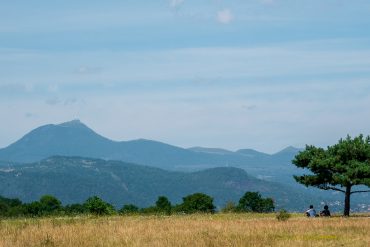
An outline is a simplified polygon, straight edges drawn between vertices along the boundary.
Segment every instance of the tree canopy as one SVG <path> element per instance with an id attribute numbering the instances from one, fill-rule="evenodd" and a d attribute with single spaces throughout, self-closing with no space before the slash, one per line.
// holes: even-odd
<path id="1" fill-rule="evenodd" d="M 274 210 L 274 204 L 272 199 L 270 198 L 262 198 L 262 196 L 257 192 L 246 192 L 243 197 L 239 200 L 238 210 L 244 212 L 256 212 L 260 213 L 269 212 L 273 212 Z"/>
<path id="2" fill-rule="evenodd" d="M 344 216 L 349 216 L 350 210 L 350 198 L 351 194 L 365 192 L 370 192 L 370 190 L 362 190 L 352 191 L 353 186 L 360 185 L 370 186 L 370 138 L 368 135 L 365 139 L 363 135 L 360 135 L 352 139 L 349 135 L 346 139 L 340 139 L 338 143 L 332 146 L 328 146 L 327 149 L 319 148 L 311 145 L 307 145 L 304 151 L 302 151 L 294 158 L 293 163 L 298 167 L 307 169 L 312 173 L 294 177 L 296 181 L 306 186 L 313 186 L 325 190 L 333 190 L 341 192 L 345 194 Z"/>
<path id="3" fill-rule="evenodd" d="M 167 197 L 163 196 L 159 196 L 156 202 L 156 205 L 158 212 L 166 214 L 171 214 L 171 210 L 172 206 L 171 203 Z"/>
<path id="4" fill-rule="evenodd" d="M 181 208 L 183 212 L 188 213 L 204 212 L 205 213 L 212 213 L 215 211 L 215 207 L 213 203 L 213 198 L 205 194 L 201 193 L 194 193 L 183 198 L 183 203 L 181 204 Z"/>
<path id="5" fill-rule="evenodd" d="M 60 210 L 62 207 L 62 205 L 60 201 L 55 197 L 51 195 L 45 195 L 41 197 L 40 200 L 42 211 L 49 213 L 51 213 Z"/>
<path id="6" fill-rule="evenodd" d="M 115 211 L 114 207 L 110 204 L 104 201 L 100 198 L 96 196 L 94 196 L 89 198 L 88 198 L 85 203 L 84 206 L 88 211 L 90 213 L 97 215 L 109 215 L 114 213 Z"/>

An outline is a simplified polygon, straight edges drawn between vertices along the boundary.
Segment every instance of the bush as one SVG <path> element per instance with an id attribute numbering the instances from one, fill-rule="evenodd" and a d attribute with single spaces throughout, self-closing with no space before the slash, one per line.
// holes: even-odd
<path id="1" fill-rule="evenodd" d="M 42 205 L 39 201 L 35 201 L 30 203 L 25 204 L 25 211 L 27 215 L 34 216 L 42 216 Z"/>
<path id="2" fill-rule="evenodd" d="M 183 209 L 182 204 L 178 204 L 173 206 L 171 211 L 173 212 L 171 213 L 180 214 L 185 214 L 185 213 Z"/>
<path id="3" fill-rule="evenodd" d="M 77 215 L 87 213 L 87 209 L 83 206 L 85 205 L 79 204 L 72 204 L 70 205 L 66 205 L 64 209 L 66 214 L 71 215 Z"/>
<path id="4" fill-rule="evenodd" d="M 139 212 L 142 214 L 156 215 L 158 212 L 158 210 L 156 206 L 151 206 L 149 207 L 140 209 Z"/>
<path id="5" fill-rule="evenodd" d="M 24 205 L 20 205 L 18 206 L 14 206 L 9 208 L 8 211 L 7 216 L 10 217 L 17 217 L 26 215 L 26 209 Z"/>
<path id="6" fill-rule="evenodd" d="M 22 203 L 19 199 L 13 199 L 5 198 L 0 196 L 0 216 L 4 216 L 6 217 L 13 216 L 17 216 L 24 215 L 24 207 Z"/>
<path id="7" fill-rule="evenodd" d="M 276 219 L 279 221 L 287 221 L 291 216 L 291 214 L 289 213 L 284 209 L 280 210 L 276 215 Z"/>
<path id="8" fill-rule="evenodd" d="M 119 211 L 120 214 L 134 214 L 139 212 L 139 208 L 136 206 L 132 204 L 126 204 L 128 205 L 124 205 Z"/>
<path id="9" fill-rule="evenodd" d="M 226 213 L 232 213 L 237 211 L 237 207 L 234 202 L 227 202 L 225 206 L 221 209 L 221 212 Z"/>
<path id="10" fill-rule="evenodd" d="M 7 216 L 9 208 L 8 204 L 4 203 L 6 202 L 0 201 L 0 215 L 3 216 Z"/>

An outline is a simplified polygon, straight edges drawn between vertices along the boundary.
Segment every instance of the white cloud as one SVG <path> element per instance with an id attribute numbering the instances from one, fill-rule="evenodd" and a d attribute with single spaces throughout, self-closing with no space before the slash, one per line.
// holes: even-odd
<path id="1" fill-rule="evenodd" d="M 179 6 L 184 3 L 185 0 L 170 0 L 170 6 L 174 8 Z"/>
<path id="2" fill-rule="evenodd" d="M 217 18 L 218 22 L 222 23 L 223 24 L 229 24 L 234 18 L 234 17 L 230 9 L 224 9 L 220 11 L 217 14 Z"/>

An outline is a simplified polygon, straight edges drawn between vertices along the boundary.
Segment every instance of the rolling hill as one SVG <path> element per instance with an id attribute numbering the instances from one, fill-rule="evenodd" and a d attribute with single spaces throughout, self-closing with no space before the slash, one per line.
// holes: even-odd
<path id="1" fill-rule="evenodd" d="M 97 195 L 119 208 L 124 204 L 132 203 L 142 206 L 153 205 L 158 196 L 165 195 L 174 203 L 180 202 L 184 196 L 197 192 L 202 192 L 215 197 L 215 203 L 219 208 L 229 201 L 238 202 L 239 198 L 247 191 L 258 191 L 265 196 L 273 197 L 276 202 L 277 207 L 283 207 L 292 210 L 302 210 L 305 205 L 305 200 L 309 198 L 318 202 L 320 198 L 313 198 L 306 194 L 299 193 L 288 187 L 280 184 L 261 180 L 250 176 L 243 169 L 229 167 L 213 168 L 195 172 L 182 172 L 166 171 L 161 169 L 127 163 L 119 161 L 107 161 L 99 159 L 72 157 L 55 156 L 35 163 L 21 164 L 0 169 L 0 195 L 7 197 L 14 197 L 26 201 L 38 200 L 43 194 L 51 194 L 56 196 L 64 203 L 82 202 L 92 195 Z"/>

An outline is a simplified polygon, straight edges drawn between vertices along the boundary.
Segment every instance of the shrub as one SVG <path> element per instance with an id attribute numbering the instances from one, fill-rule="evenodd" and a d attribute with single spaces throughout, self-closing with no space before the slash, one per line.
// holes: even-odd
<path id="1" fill-rule="evenodd" d="M 30 203 L 25 204 L 25 210 L 27 215 L 34 216 L 41 216 L 42 214 L 42 205 L 39 201 L 35 201 Z"/>
<path id="2" fill-rule="evenodd" d="M 146 214 L 153 215 L 157 214 L 158 211 L 156 206 L 151 206 L 149 207 L 140 209 L 139 212 L 143 214 Z"/>
<path id="3" fill-rule="evenodd" d="M 66 214 L 73 215 L 77 215 L 87 213 L 87 209 L 83 206 L 85 205 L 79 204 L 72 204 L 70 205 L 66 205 L 64 209 Z"/>
<path id="4" fill-rule="evenodd" d="M 119 211 L 120 214 L 132 214 L 137 213 L 139 212 L 139 208 L 136 206 L 132 204 L 127 204 L 123 206 Z"/>
<path id="5" fill-rule="evenodd" d="M 235 212 L 237 211 L 237 207 L 234 202 L 227 202 L 225 206 L 221 209 L 221 212 L 226 213 L 230 213 Z"/>
<path id="6" fill-rule="evenodd" d="M 24 207 L 22 203 L 19 199 L 13 199 L 5 198 L 0 196 L 0 216 L 4 216 L 6 217 L 13 216 L 17 216 L 24 215 Z"/>
<path id="7" fill-rule="evenodd" d="M 287 221 L 291 216 L 291 214 L 289 213 L 284 209 L 280 210 L 276 215 L 276 219 L 279 221 Z"/>
<path id="8" fill-rule="evenodd" d="M 8 214 L 9 206 L 4 202 L 0 201 L 0 215 L 2 216 L 6 216 Z"/>

